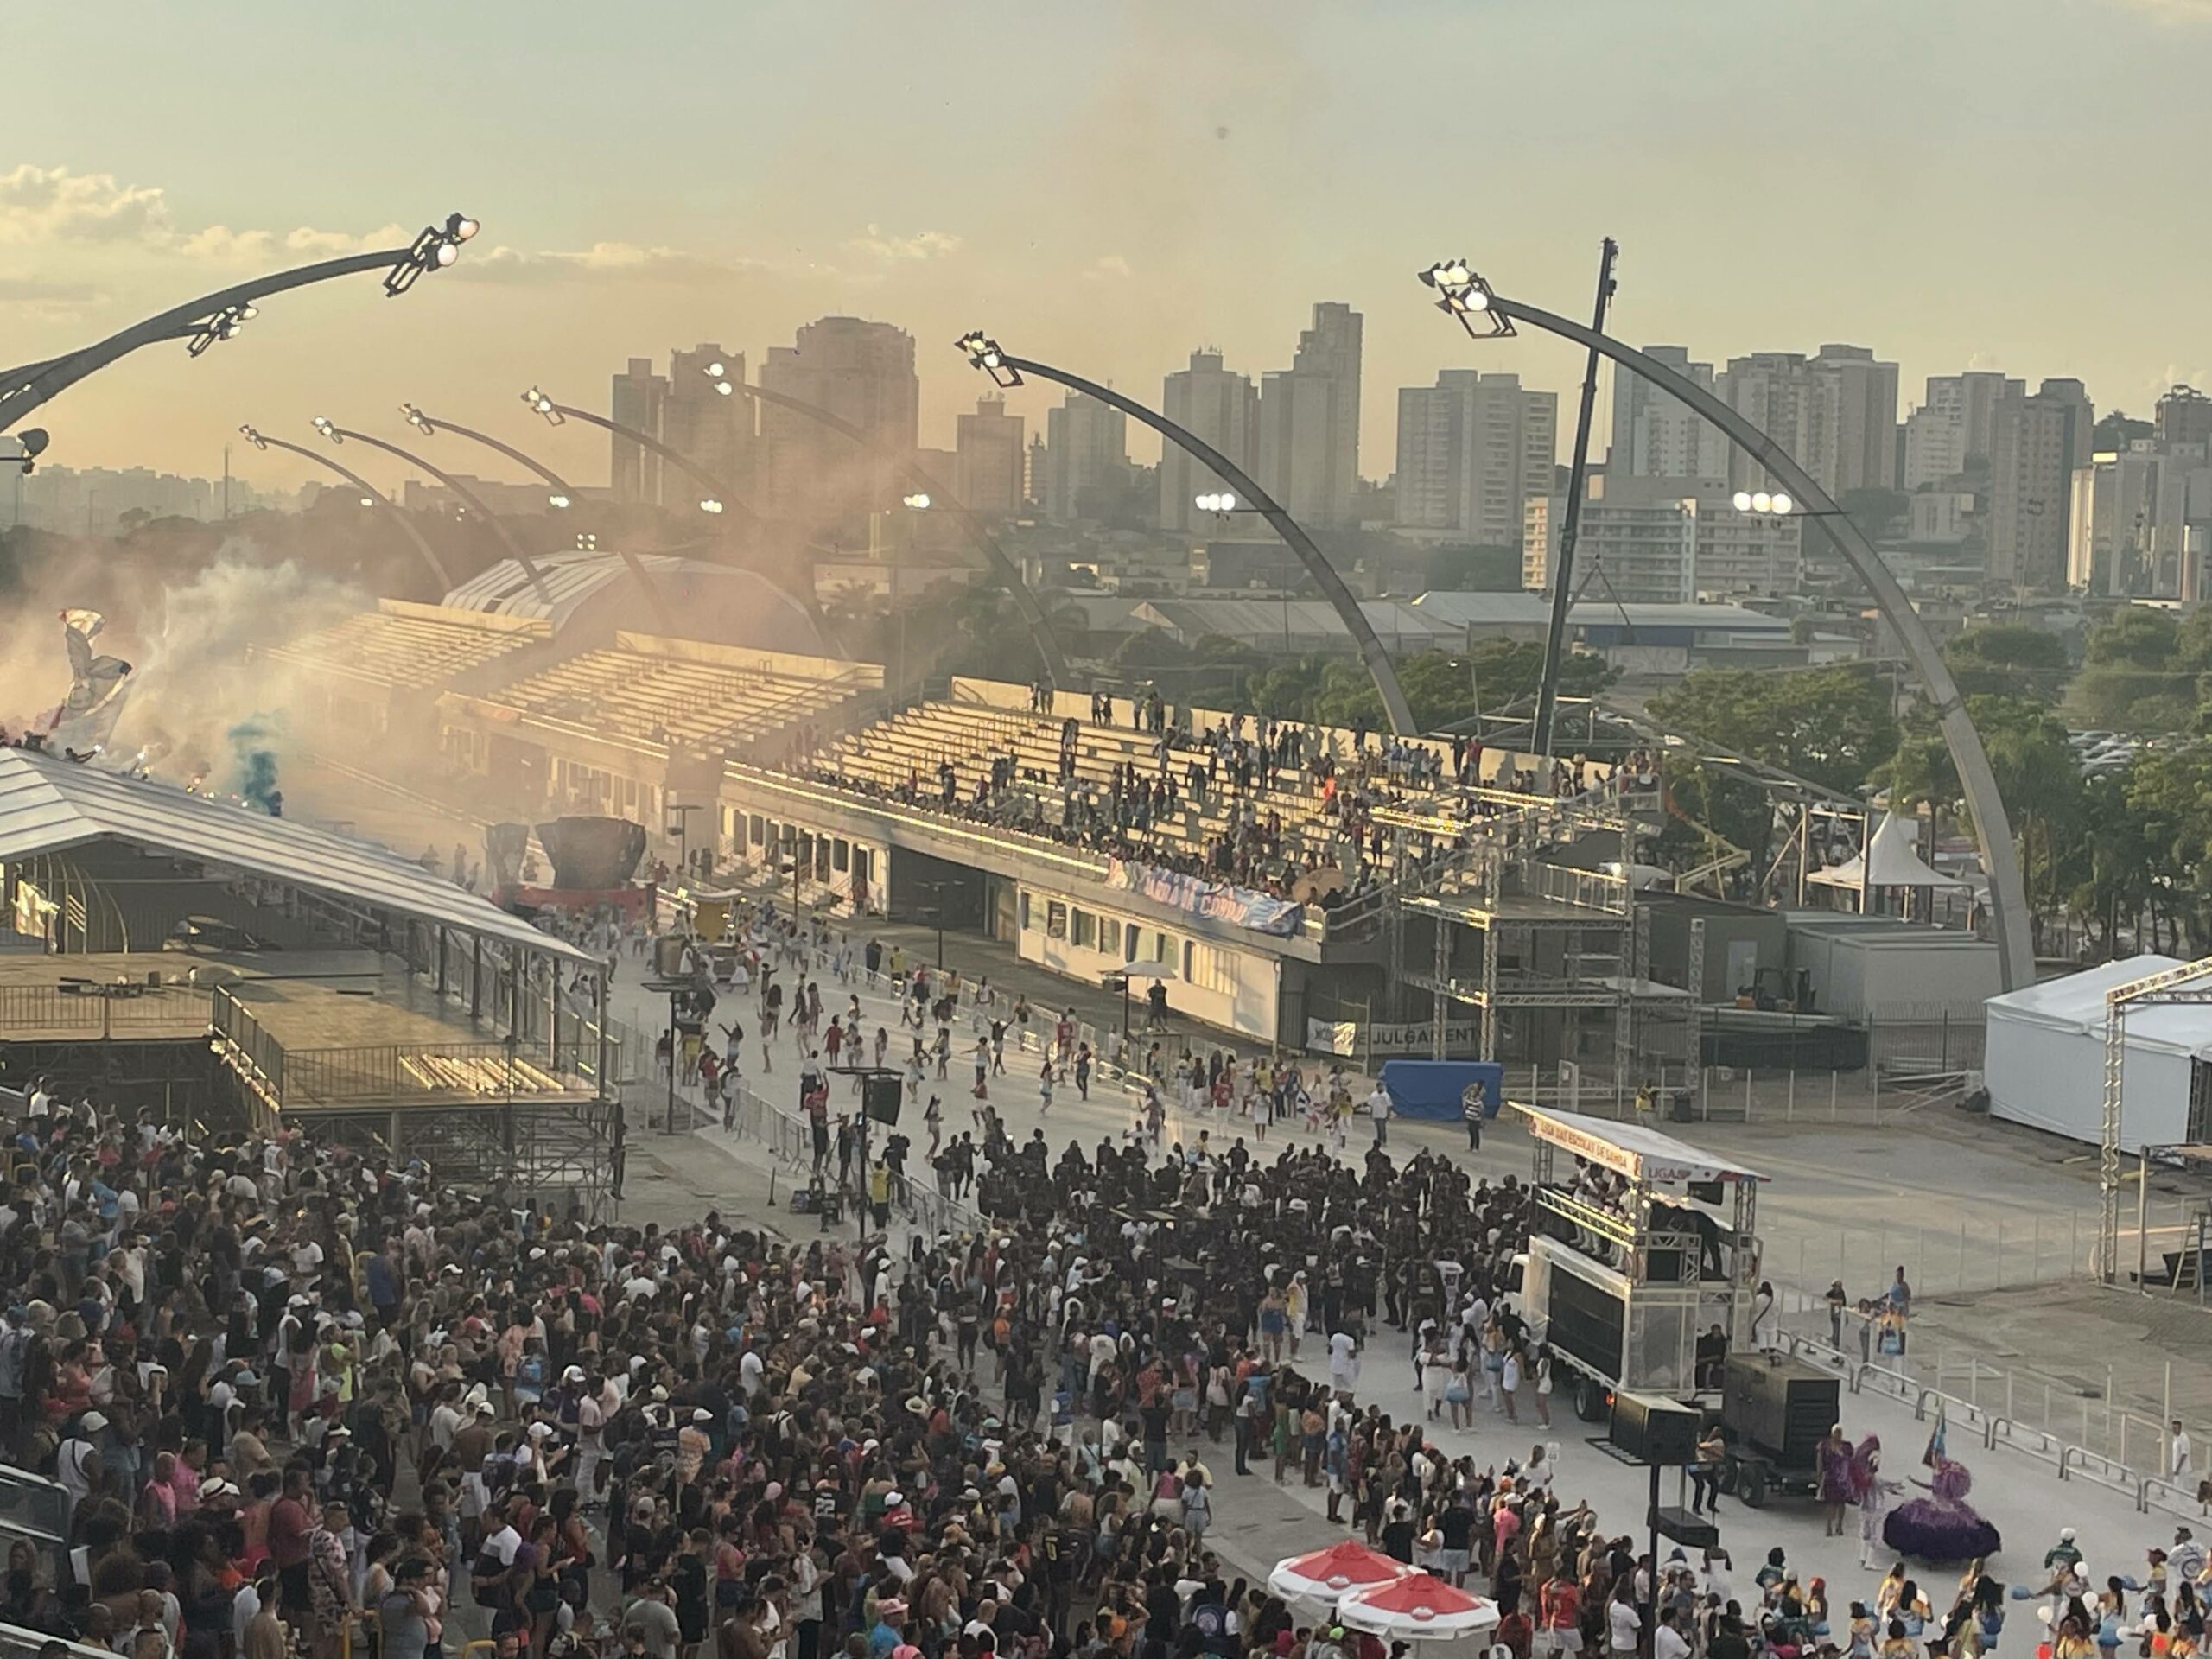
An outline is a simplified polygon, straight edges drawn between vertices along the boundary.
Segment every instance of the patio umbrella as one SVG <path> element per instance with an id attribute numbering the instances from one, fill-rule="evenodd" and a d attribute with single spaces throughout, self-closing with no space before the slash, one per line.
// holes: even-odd
<path id="1" fill-rule="evenodd" d="M 1501 1617 L 1495 1602 L 1469 1593 L 1427 1574 L 1420 1573 L 1347 1592 L 1338 1605 L 1337 1616 L 1344 1625 L 1393 1640 L 1414 1642 L 1457 1640 L 1476 1636 L 1497 1627 Z"/>
<path id="2" fill-rule="evenodd" d="M 1122 1035 L 1128 1036 L 1128 1007 L 1129 988 L 1132 980 L 1145 979 L 1166 981 L 1179 977 L 1173 964 L 1162 961 L 1132 959 L 1103 972 L 1101 980 L 1109 986 L 1118 982 L 1122 995 Z"/>
<path id="3" fill-rule="evenodd" d="M 1279 1560 L 1268 1580 L 1269 1590 L 1287 1600 L 1332 1603 L 1357 1588 L 1384 1586 L 1413 1573 L 1411 1567 L 1358 1543 L 1345 1541 L 1332 1548 Z"/>

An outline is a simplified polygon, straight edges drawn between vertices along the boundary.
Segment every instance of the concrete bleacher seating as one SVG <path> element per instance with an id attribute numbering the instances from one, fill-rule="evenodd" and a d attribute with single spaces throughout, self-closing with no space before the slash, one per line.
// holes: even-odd
<path id="1" fill-rule="evenodd" d="M 541 630 L 486 626 L 480 620 L 439 618 L 429 607 L 389 606 L 351 615 L 328 626 L 269 651 L 271 659 L 324 672 L 334 672 L 391 689 L 433 688 L 539 642 Z"/>
<path id="2" fill-rule="evenodd" d="M 528 716 L 590 728 L 597 734 L 638 745 L 723 749 L 830 715 L 868 689 L 854 678 L 787 676 L 756 666 L 690 659 L 620 646 L 589 651 L 518 679 L 488 696 L 486 701 L 517 709 Z"/>

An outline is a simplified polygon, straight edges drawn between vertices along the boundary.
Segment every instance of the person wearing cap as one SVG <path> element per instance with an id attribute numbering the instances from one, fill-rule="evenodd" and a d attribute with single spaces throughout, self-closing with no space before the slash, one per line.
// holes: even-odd
<path id="1" fill-rule="evenodd" d="M 99 1446 L 109 1423 L 105 1414 L 95 1409 L 81 1413 L 56 1451 L 56 1478 L 68 1494 L 72 1510 L 106 1486 L 107 1479 Z"/>

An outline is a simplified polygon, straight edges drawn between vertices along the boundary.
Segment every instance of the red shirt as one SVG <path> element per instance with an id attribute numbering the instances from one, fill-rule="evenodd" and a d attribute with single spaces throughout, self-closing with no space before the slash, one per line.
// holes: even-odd
<path id="1" fill-rule="evenodd" d="M 305 1563 L 308 1554 L 308 1535 L 312 1523 L 305 1504 L 287 1496 L 278 1498 L 270 1510 L 268 1533 L 270 1555 L 280 1568 Z"/>

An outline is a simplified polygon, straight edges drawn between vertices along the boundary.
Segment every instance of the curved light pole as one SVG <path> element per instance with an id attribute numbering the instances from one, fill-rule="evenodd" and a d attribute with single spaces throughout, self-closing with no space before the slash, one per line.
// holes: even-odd
<path id="1" fill-rule="evenodd" d="M 143 346 L 172 339 L 188 339 L 189 354 L 197 357 L 218 340 L 233 338 L 256 314 L 257 300 L 319 282 L 384 268 L 387 296 L 405 293 L 424 273 L 453 264 L 461 245 L 481 228 L 475 219 L 454 213 L 441 226 L 426 226 L 409 246 L 347 256 L 249 280 L 162 312 L 94 344 L 42 362 L 22 365 L 0 375 L 0 431 L 4 431 L 34 409 L 87 376 Z"/>
<path id="2" fill-rule="evenodd" d="M 381 450 L 424 471 L 452 492 L 488 524 L 508 553 L 536 588 L 540 600 L 550 607 L 554 601 L 542 571 L 520 546 L 503 520 L 458 479 L 421 457 L 379 438 L 338 426 L 321 416 L 312 422 L 316 431 L 334 445 L 352 439 Z"/>
<path id="3" fill-rule="evenodd" d="M 709 364 L 704 371 L 723 397 L 741 393 L 753 400 L 798 413 L 840 434 L 880 460 L 888 461 L 906 479 L 912 493 L 955 520 L 1021 613 L 1053 686 L 1072 688 L 1073 680 L 1041 604 L 1021 575 L 1019 566 L 1009 559 L 978 518 L 914 457 L 888 453 L 865 431 L 816 404 L 732 378 L 721 363 Z"/>
<path id="4" fill-rule="evenodd" d="M 400 524 L 439 581 L 441 598 L 457 586 L 439 556 L 407 515 L 387 496 L 355 473 L 327 454 L 283 439 L 267 436 L 251 424 L 241 424 L 238 430 L 259 450 L 277 449 L 290 453 L 333 471 L 358 489 L 363 497 L 383 507 Z"/>
<path id="5" fill-rule="evenodd" d="M 1722 431 L 1791 493 L 1872 592 L 1880 613 L 1902 643 L 1937 714 L 1946 747 L 1967 796 L 1980 857 L 1990 880 L 1989 908 L 2004 986 L 2008 991 L 2034 985 L 2037 977 L 2025 895 L 2008 817 L 1983 745 L 1935 639 L 1870 541 L 1814 478 L 1774 440 L 1718 397 L 1643 353 L 1599 331 L 1533 306 L 1497 295 L 1462 262 L 1443 262 L 1421 276 L 1440 293 L 1439 308 L 1457 317 L 1476 339 L 1510 334 L 1516 321 L 1596 351 L 1673 397 Z"/>
<path id="6" fill-rule="evenodd" d="M 1408 736 L 1419 731 L 1387 651 L 1351 593 L 1302 526 L 1240 467 L 1186 429 L 1117 391 L 1065 371 L 1009 354 L 978 332 L 957 342 L 975 367 L 988 372 L 1001 387 L 1018 386 L 1026 372 L 1101 400 L 1149 427 L 1208 467 L 1272 525 L 1300 561 L 1355 641 L 1376 689 L 1393 732 Z"/>
<path id="7" fill-rule="evenodd" d="M 698 510 L 717 517 L 734 507 L 740 517 L 757 528 L 759 516 L 733 489 L 680 452 L 643 430 L 582 409 L 557 404 L 534 385 L 521 395 L 524 402 L 551 424 L 559 425 L 566 418 L 575 418 L 647 448 L 674 467 L 708 493 L 698 503 Z"/>

